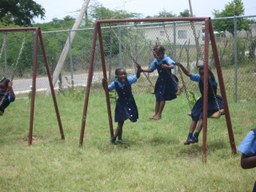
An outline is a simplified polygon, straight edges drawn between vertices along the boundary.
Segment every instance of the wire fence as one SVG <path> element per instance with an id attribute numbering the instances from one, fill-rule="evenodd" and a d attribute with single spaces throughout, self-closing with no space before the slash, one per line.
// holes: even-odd
<path id="1" fill-rule="evenodd" d="M 153 59 L 152 48 L 157 43 L 162 44 L 166 50 L 166 54 L 170 56 L 173 60 L 182 62 L 191 72 L 197 72 L 197 65 L 203 64 L 204 58 L 204 22 L 161 22 L 155 23 L 126 23 L 122 25 L 105 25 L 102 29 L 102 36 L 104 44 L 104 55 L 106 59 L 107 70 L 109 81 L 114 79 L 114 72 L 117 67 L 122 67 L 126 68 L 129 74 L 135 73 L 136 66 L 135 62 L 143 66 L 148 66 Z M 245 110 L 247 106 L 256 101 L 256 89 L 253 88 L 256 82 L 256 16 L 248 16 L 246 17 L 239 17 L 221 18 L 212 21 L 234 21 L 234 27 L 232 32 L 214 32 L 223 73 L 224 82 L 228 100 L 236 103 Z M 91 54 L 93 33 L 93 28 L 85 28 L 74 31 L 69 30 L 53 31 L 47 31 L 43 32 L 43 37 L 49 64 L 52 70 L 54 70 L 64 47 L 67 42 L 69 43 L 69 51 L 60 74 L 58 82 L 54 87 L 61 89 L 73 86 L 80 86 L 85 87 L 87 82 L 88 68 Z M 1 74 L 11 77 L 14 73 L 14 92 L 26 92 L 30 91 L 31 82 L 32 54 L 33 50 L 34 34 L 29 32 L 15 33 L 16 32 L 0 34 L 1 45 L 0 54 L 0 58 Z M 39 47 L 37 90 L 46 90 L 49 85 L 45 71 L 43 58 Z M 153 73 L 146 77 L 143 74 L 140 80 L 140 86 L 134 87 L 134 92 L 152 92 L 152 86 L 148 79 L 154 84 L 157 77 L 157 73 Z M 102 77 L 101 64 L 101 57 L 98 45 L 96 48 L 96 53 L 94 61 L 94 69 L 93 84 L 96 88 L 101 82 Z M 188 80 L 185 76 L 185 88 L 198 97 L 199 93 L 197 85 Z M 239 22 L 241 18 L 250 20 L 250 30 L 239 30 Z M 215 66 L 210 45 L 209 50 L 209 63 L 214 73 L 216 74 Z M 75 33 L 75 39 L 71 42 L 71 33 Z M 181 91 L 184 91 L 184 85 L 180 82 Z M 174 71 L 180 80 L 180 75 L 176 69 Z M 230 110 L 235 112 L 235 108 Z"/>

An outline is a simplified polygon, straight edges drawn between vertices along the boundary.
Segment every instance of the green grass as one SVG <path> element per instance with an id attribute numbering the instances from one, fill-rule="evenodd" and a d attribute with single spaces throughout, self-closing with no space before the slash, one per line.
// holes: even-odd
<path id="1" fill-rule="evenodd" d="M 28 146 L 27 136 L 29 124 L 30 103 L 28 98 L 17 98 L 16 102 L 12 103 L 1 118 L 0 137 L 0 192 L 53 192 L 80 192 L 89 191 L 124 192 L 133 191 L 138 192 L 153 191 L 167 192 L 174 191 L 195 191 L 199 192 L 212 191 L 222 191 L 233 192 L 250 191 L 255 179 L 255 170 L 243 170 L 240 166 L 240 153 L 232 155 L 224 116 L 217 120 L 208 119 L 207 162 L 202 163 L 202 141 L 201 136 L 198 144 L 183 146 L 191 119 L 186 115 L 188 111 L 188 105 L 184 94 L 166 104 L 161 121 L 151 121 L 147 119 L 153 114 L 155 101 L 154 94 L 135 92 L 135 98 L 138 106 L 140 118 L 137 123 L 125 122 L 123 138 L 129 145 L 109 145 L 109 130 L 104 93 L 94 90 L 90 96 L 83 146 L 79 148 L 79 140 L 84 97 L 83 92 L 66 92 L 57 96 L 65 137 L 65 141 L 61 139 L 51 97 L 37 96 L 36 100 L 33 136 L 34 136 L 33 144 Z M 242 139 L 255 124 L 255 117 L 256 103 L 250 103 L 242 104 L 229 102 L 229 104 L 236 145 L 240 143 Z M 114 109 L 114 101 L 112 100 L 112 109 Z M 242 111 L 237 112 L 243 104 Z"/>

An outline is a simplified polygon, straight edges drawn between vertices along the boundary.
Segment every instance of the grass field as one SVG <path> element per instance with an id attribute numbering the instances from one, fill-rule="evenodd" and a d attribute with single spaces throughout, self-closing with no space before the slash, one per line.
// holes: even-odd
<path id="1" fill-rule="evenodd" d="M 158 192 L 165 192 L 175 191 L 179 192 L 192 191 L 202 192 L 209 191 L 215 191 L 240 192 L 251 191 L 255 178 L 255 170 L 243 170 L 240 166 L 240 153 L 232 155 L 224 116 L 218 120 L 208 119 L 207 163 L 202 163 L 202 141 L 201 136 L 198 144 L 183 146 L 191 119 L 187 116 L 188 106 L 184 95 L 179 96 L 175 101 L 167 102 L 161 121 L 152 121 L 148 119 L 154 112 L 154 98 L 152 94 L 135 92 L 135 98 L 138 106 L 140 118 L 137 123 L 125 122 L 123 138 L 129 145 L 115 145 L 109 144 L 109 137 L 108 118 L 103 90 L 92 92 L 90 98 L 83 146 L 79 148 L 79 138 L 84 97 L 84 92 L 66 92 L 57 96 L 65 136 L 65 140 L 60 140 L 60 135 L 51 97 L 37 96 L 36 100 L 33 139 L 33 144 L 28 146 L 27 136 L 29 124 L 30 100 L 26 97 L 18 97 L 15 103 L 12 103 L 1 118 L 0 137 L 0 192 L 82 192 L 86 191 L 113 192 L 143 192 L 147 191 Z M 255 124 L 255 117 L 256 103 L 246 103 L 243 111 L 231 110 L 231 118 L 237 146 L 242 139 Z M 229 102 L 230 109 L 239 109 L 238 104 Z M 114 100 L 111 106 L 114 110 Z"/>

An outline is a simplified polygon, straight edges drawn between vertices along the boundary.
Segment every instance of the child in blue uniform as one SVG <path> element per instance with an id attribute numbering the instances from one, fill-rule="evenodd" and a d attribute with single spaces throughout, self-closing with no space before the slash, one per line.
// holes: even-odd
<path id="1" fill-rule="evenodd" d="M 250 131 L 249 132 L 238 147 L 238 150 L 242 153 L 241 158 L 241 167 L 244 169 L 248 169 L 256 167 L 256 128 L 255 128 Z M 255 181 L 254 186 L 252 192 L 256 192 L 256 183 Z"/>
<path id="2" fill-rule="evenodd" d="M 153 71 L 157 69 L 159 75 L 155 85 L 155 89 L 154 91 L 156 99 L 155 108 L 155 114 L 150 118 L 153 120 L 157 120 L 161 119 L 162 112 L 164 108 L 165 104 L 165 101 L 170 100 L 172 100 L 176 98 L 176 93 L 178 89 L 178 81 L 177 77 L 173 74 L 172 75 L 171 69 L 175 68 L 175 63 L 170 57 L 165 54 L 165 49 L 164 47 L 160 45 L 156 45 L 153 49 L 153 54 L 155 58 L 150 64 L 151 65 L 147 68 L 142 68 L 142 72 L 152 73 Z"/>
<path id="3" fill-rule="evenodd" d="M 115 73 L 116 77 L 116 80 L 107 85 L 107 81 L 103 78 L 103 86 L 105 90 L 111 91 L 115 89 L 118 95 L 118 98 L 116 102 L 115 113 L 115 121 L 118 125 L 113 137 L 112 137 L 110 142 L 115 143 L 116 139 L 118 139 L 117 142 L 121 144 L 124 144 L 123 139 L 122 141 L 123 127 L 124 121 L 128 119 L 133 122 L 136 122 L 139 116 L 138 115 L 137 105 L 136 105 L 132 92 L 131 84 L 135 83 L 140 76 L 141 70 L 142 69 L 138 66 L 136 75 L 132 75 L 127 77 L 127 74 L 125 69 L 121 68 L 116 69 Z"/>
<path id="4" fill-rule="evenodd" d="M 15 96 L 12 86 L 12 81 L 8 80 L 10 79 L 2 78 L 0 81 L 0 115 L 4 115 L 3 114 L 5 110 L 9 105 L 9 104 L 15 100 Z"/>
<path id="5" fill-rule="evenodd" d="M 204 67 L 202 66 L 199 67 L 199 74 L 191 74 L 182 64 L 178 63 L 176 63 L 177 66 L 181 68 L 181 69 L 184 73 L 186 75 L 193 81 L 198 82 L 199 87 L 201 95 L 202 96 L 198 99 L 193 107 L 191 112 L 192 122 L 189 129 L 189 133 L 187 139 L 184 144 L 188 145 L 191 143 L 197 143 L 199 134 L 203 126 L 203 100 L 204 86 L 203 82 L 204 76 Z M 223 101 L 221 97 L 217 95 L 217 83 L 213 74 L 210 69 L 209 71 L 208 90 L 208 117 L 209 117 L 214 113 L 221 109 L 223 109 Z"/>

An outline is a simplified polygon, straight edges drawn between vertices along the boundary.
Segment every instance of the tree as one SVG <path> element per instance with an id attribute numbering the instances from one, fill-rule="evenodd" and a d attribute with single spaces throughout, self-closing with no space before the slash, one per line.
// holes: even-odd
<path id="1" fill-rule="evenodd" d="M 153 16 L 155 17 L 176 17 L 176 15 L 171 12 L 168 12 L 165 10 L 162 11 L 158 13 L 158 15 Z"/>
<path id="2" fill-rule="evenodd" d="M 185 9 L 182 13 L 181 11 L 179 16 L 182 17 L 190 17 L 190 11 L 187 9 Z"/>
<path id="3" fill-rule="evenodd" d="M 232 0 L 231 2 L 226 5 L 224 10 L 220 11 L 216 10 L 215 9 L 213 13 L 215 18 L 223 17 L 227 17 L 240 16 L 244 14 L 244 6 L 242 0 Z M 217 20 L 213 22 L 214 28 L 215 30 L 219 32 L 223 31 L 227 31 L 234 35 L 234 21 L 229 19 L 230 20 L 226 19 L 227 20 Z M 237 30 L 243 30 L 241 29 L 248 30 L 249 30 L 250 27 L 249 26 L 250 21 L 246 19 L 241 18 L 237 18 Z"/>
<path id="4" fill-rule="evenodd" d="M 31 26 L 35 17 L 39 17 L 43 19 L 45 15 L 45 10 L 43 7 L 32 0 L 1 0 L 0 3 L 0 22 L 7 24 L 5 25 L 14 24 L 21 26 Z"/>
<path id="5" fill-rule="evenodd" d="M 111 10 L 99 4 L 96 4 L 92 6 L 92 7 L 89 14 L 91 19 L 89 20 L 94 21 L 94 20 L 111 19 L 120 19 L 131 18 L 135 18 L 139 17 L 140 14 L 128 12 L 123 10 Z M 119 49 L 119 40 L 123 40 L 122 37 L 118 37 L 116 29 L 115 30 L 110 28 L 109 27 L 109 31 L 104 33 L 107 34 L 103 37 L 103 41 L 107 42 L 111 42 L 111 46 L 110 46 L 107 48 L 105 50 L 106 55 L 114 55 L 119 54 L 120 50 Z M 126 29 L 120 29 L 119 33 L 120 32 L 122 31 L 122 34 L 128 33 Z M 105 24 L 108 26 L 109 26 L 109 24 Z M 114 24 L 114 25 L 118 25 L 119 24 Z M 112 25 L 113 27 L 113 24 L 111 24 Z"/>
<path id="6" fill-rule="evenodd" d="M 90 14 L 89 14 L 93 21 L 94 20 L 111 19 L 118 19 L 131 18 L 135 18 L 139 16 L 140 15 L 136 13 L 132 13 L 122 10 L 115 10 L 113 11 L 101 5 L 95 4 L 97 5 L 92 6 L 92 8 L 90 10 Z"/>

